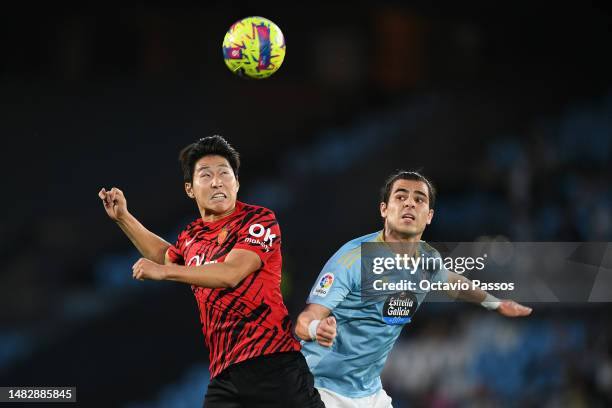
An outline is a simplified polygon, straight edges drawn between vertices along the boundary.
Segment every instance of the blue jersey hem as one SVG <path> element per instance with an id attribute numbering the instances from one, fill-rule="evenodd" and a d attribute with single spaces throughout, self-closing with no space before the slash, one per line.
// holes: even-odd
<path id="1" fill-rule="evenodd" d="M 351 392 L 347 392 L 345 389 L 337 388 L 333 380 L 328 380 L 325 378 L 315 377 L 315 388 L 323 388 L 348 398 L 362 398 L 370 396 L 375 394 L 382 389 L 382 384 L 372 390 L 368 390 Z"/>

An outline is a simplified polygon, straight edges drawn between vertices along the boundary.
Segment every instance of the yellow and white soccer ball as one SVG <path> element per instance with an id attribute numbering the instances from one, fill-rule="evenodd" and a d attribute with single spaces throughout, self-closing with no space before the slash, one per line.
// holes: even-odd
<path id="1" fill-rule="evenodd" d="M 279 69 L 284 60 L 286 48 L 283 34 L 277 25 L 265 18 L 256 16 L 251 16 L 238 21 L 231 26 L 225 36 L 223 43 L 223 54 L 226 65 L 235 74 L 257 79 L 267 78 Z"/>

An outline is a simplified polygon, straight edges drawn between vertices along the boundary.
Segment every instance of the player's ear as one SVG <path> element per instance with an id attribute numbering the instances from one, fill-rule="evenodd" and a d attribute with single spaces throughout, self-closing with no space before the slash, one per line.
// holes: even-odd
<path id="1" fill-rule="evenodd" d="M 239 180 L 237 179 L 236 179 L 236 194 L 239 190 L 240 186 Z"/>
<path id="2" fill-rule="evenodd" d="M 431 222 L 434 214 L 434 210 L 430 208 L 429 211 L 427 218 L 427 224 L 428 226 Z"/>
<path id="3" fill-rule="evenodd" d="M 188 182 L 185 182 L 184 186 L 187 196 L 193 199 L 195 198 L 193 191 L 192 183 Z"/>
<path id="4" fill-rule="evenodd" d="M 379 207 L 381 216 L 382 218 L 386 218 L 387 212 L 387 205 L 385 202 L 381 202 Z"/>

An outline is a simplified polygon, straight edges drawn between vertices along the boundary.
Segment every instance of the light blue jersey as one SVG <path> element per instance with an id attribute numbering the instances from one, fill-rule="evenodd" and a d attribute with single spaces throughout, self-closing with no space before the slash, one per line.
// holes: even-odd
<path id="1" fill-rule="evenodd" d="M 371 242 L 383 242 L 381 232 L 377 232 L 353 240 L 342 246 L 325 264 L 310 293 L 306 303 L 319 304 L 330 309 L 337 322 L 337 336 L 331 348 L 321 346 L 316 342 L 303 342 L 302 351 L 315 378 L 315 387 L 325 388 L 349 398 L 360 398 L 374 394 L 382 388 L 380 376 L 388 355 L 405 324 L 425 298 L 426 292 L 417 290 L 406 295 L 416 303 L 409 318 L 397 318 L 389 314 L 389 305 L 402 303 L 396 292 L 383 299 L 369 300 L 362 298 L 361 244 Z M 449 272 L 443 267 L 428 275 L 427 280 L 447 282 Z"/>

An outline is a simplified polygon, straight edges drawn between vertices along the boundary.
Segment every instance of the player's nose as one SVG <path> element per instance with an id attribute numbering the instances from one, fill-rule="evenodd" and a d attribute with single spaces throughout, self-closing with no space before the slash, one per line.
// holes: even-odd
<path id="1" fill-rule="evenodd" d="M 410 196 L 404 200 L 404 207 L 408 207 L 415 208 L 416 204 L 416 203 L 413 197 L 411 196 Z"/>
<path id="2" fill-rule="evenodd" d="M 223 183 L 220 177 L 214 175 L 211 181 L 211 185 L 213 188 L 217 187 L 222 187 L 223 185 Z"/>

